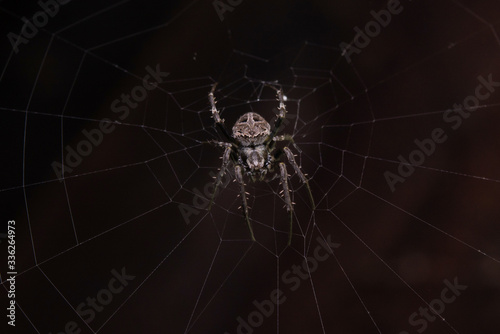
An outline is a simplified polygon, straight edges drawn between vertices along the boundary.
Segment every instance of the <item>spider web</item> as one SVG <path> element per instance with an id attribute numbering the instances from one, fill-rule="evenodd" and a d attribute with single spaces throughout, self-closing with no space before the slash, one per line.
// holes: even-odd
<path id="1" fill-rule="evenodd" d="M 3 42 L 1 90 L 3 176 L 0 194 L 5 207 L 1 221 L 16 219 L 16 328 L 5 325 L 9 333 L 57 333 L 79 329 L 83 333 L 427 333 L 492 333 L 500 328 L 497 318 L 500 276 L 499 219 L 498 201 L 500 188 L 498 131 L 500 91 L 494 91 L 454 130 L 443 120 L 444 115 L 474 93 L 481 77 L 500 81 L 498 22 L 500 7 L 498 1 L 402 1 L 404 9 L 349 62 L 339 45 L 343 40 L 355 46 L 353 26 L 364 27 L 387 3 L 334 4 L 327 2 L 241 2 L 225 11 L 221 22 L 212 2 L 198 1 L 161 4 L 128 0 L 61 4 L 58 13 L 15 53 L 6 37 Z M 305 187 L 287 163 L 294 204 L 292 245 L 287 247 L 289 221 L 278 180 L 247 184 L 250 217 L 257 241 L 252 243 L 240 207 L 239 189 L 229 172 L 210 212 L 207 206 L 213 178 L 221 164 L 222 149 L 206 144 L 208 140 L 224 140 L 215 129 L 208 102 L 208 93 L 215 82 L 217 106 L 229 130 L 240 115 L 253 110 L 273 124 L 278 104 L 274 87 L 281 87 L 286 95 L 287 118 L 281 134 L 293 134 L 296 145 L 289 146 L 310 183 L 317 208 L 312 210 Z M 415 141 L 431 138 L 435 129 L 442 129 L 448 137 L 392 191 L 385 173 L 397 175 L 401 157 L 408 158 L 417 147 Z M 23 16 L 30 18 L 41 9 L 36 2 L 18 9 L 10 0 L 0 3 L 5 34 L 20 31 Z M 466 287 L 438 313 L 417 326 L 408 319 L 422 308 L 438 309 L 447 283 L 456 281 Z M 114 100 L 152 83 L 154 69 L 165 74 L 127 114 L 112 107 Z M 76 150 L 99 128 L 103 139 L 58 175 L 53 162 L 65 164 L 69 148 Z M 2 261 L 2 305 L 8 305 L 7 256 Z M 89 321 L 90 299 L 100 302 Z M 128 274 L 129 281 L 115 279 L 123 271 Z M 319 245 L 324 250 L 321 262 L 316 252 Z M 278 289 L 282 293 L 274 303 L 272 296 Z M 120 281 L 122 290 L 112 287 Z"/>

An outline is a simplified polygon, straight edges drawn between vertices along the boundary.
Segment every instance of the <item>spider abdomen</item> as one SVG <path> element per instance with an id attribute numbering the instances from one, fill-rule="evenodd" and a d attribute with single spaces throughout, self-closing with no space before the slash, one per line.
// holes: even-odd
<path id="1" fill-rule="evenodd" d="M 270 134 L 270 125 L 263 117 L 256 113 L 252 112 L 248 112 L 243 115 L 237 120 L 232 129 L 233 134 L 232 134 L 235 139 L 244 146 L 257 145 L 264 143 Z"/>

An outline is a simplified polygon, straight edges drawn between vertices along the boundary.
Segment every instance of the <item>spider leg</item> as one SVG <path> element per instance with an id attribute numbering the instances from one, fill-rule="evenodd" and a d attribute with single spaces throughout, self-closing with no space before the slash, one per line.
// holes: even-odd
<path id="1" fill-rule="evenodd" d="M 279 131 L 284 119 L 285 119 L 287 111 L 285 106 L 284 101 L 283 93 L 281 89 L 277 89 L 277 98 L 279 102 L 279 106 L 278 109 L 279 113 L 277 118 L 274 124 L 274 127 L 272 131 L 269 136 L 269 140 L 273 139 L 274 137 L 277 133 Z"/>
<path id="2" fill-rule="evenodd" d="M 224 125 L 224 119 L 220 119 L 220 114 L 216 107 L 216 101 L 214 96 L 214 92 L 217 85 L 217 83 L 213 85 L 211 90 L 208 96 L 211 107 L 212 116 L 214 119 L 217 126 L 226 139 L 232 143 L 234 143 L 234 139 L 230 136 Z"/>
<path id="3" fill-rule="evenodd" d="M 287 134 L 283 134 L 285 135 L 275 136 L 273 139 L 274 142 L 283 141 L 287 141 L 291 142 L 295 149 L 300 153 L 302 153 L 301 149 L 297 146 L 294 140 L 292 135 Z"/>
<path id="4" fill-rule="evenodd" d="M 284 146 L 283 150 L 288 160 L 293 167 L 297 175 L 298 175 L 301 180 L 306 186 L 313 210 L 315 209 L 315 204 L 309 184 L 307 179 L 296 162 L 293 154 L 289 148 Z"/>
<path id="5" fill-rule="evenodd" d="M 230 147 L 234 146 L 230 143 L 224 142 L 213 140 L 207 140 L 209 141 L 205 141 L 202 143 L 211 144 L 215 146 L 224 147 Z"/>
<path id="6" fill-rule="evenodd" d="M 293 207 L 291 199 L 290 194 L 288 183 L 288 176 L 286 168 L 286 165 L 282 162 L 279 163 L 280 173 L 281 183 L 283 188 L 283 192 L 284 198 L 286 204 L 287 210 L 290 216 L 290 228 L 289 232 L 288 245 L 292 244 L 291 243 L 292 238 L 293 220 Z"/>
<path id="7" fill-rule="evenodd" d="M 215 197 L 218 189 L 222 182 L 222 178 L 224 175 L 228 166 L 230 159 L 230 155 L 232 151 L 232 145 L 228 143 L 218 142 L 212 142 L 220 146 L 225 146 L 226 148 L 223 154 L 222 159 L 223 160 L 222 165 L 214 183 L 214 191 L 211 198 L 208 208 L 209 212 L 214 201 Z"/>
<path id="8" fill-rule="evenodd" d="M 240 184 L 240 190 L 242 201 L 242 203 L 245 219 L 247 223 L 250 233 L 252 241 L 255 241 L 255 239 L 252 227 L 249 219 L 248 210 L 247 200 L 246 197 L 245 186 L 242 173 L 242 167 L 236 164 L 235 169 L 235 173 L 237 182 Z"/>

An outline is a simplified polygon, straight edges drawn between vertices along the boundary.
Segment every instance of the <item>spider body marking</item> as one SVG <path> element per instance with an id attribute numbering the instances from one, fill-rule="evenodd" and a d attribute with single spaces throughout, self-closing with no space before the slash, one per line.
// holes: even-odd
<path id="1" fill-rule="evenodd" d="M 241 116 L 235 123 L 232 129 L 232 136 L 239 145 L 238 163 L 244 167 L 244 173 L 251 178 L 254 182 L 258 180 L 264 180 L 268 171 L 272 170 L 273 158 L 266 142 L 271 132 L 271 126 L 263 117 L 256 113 L 250 112 Z"/>
<path id="2" fill-rule="evenodd" d="M 278 175 L 273 173 L 277 164 L 279 168 L 279 176 L 283 190 L 283 198 L 290 217 L 290 225 L 288 245 L 291 243 L 293 223 L 293 205 L 288 184 L 288 176 L 286 166 L 283 160 L 285 156 L 307 189 L 313 210 L 315 206 L 314 201 L 308 181 L 298 165 L 291 150 L 286 146 L 281 149 L 276 148 L 276 141 L 287 141 L 293 143 L 293 137 L 289 135 L 276 136 L 285 117 L 286 113 L 283 94 L 281 89 L 277 89 L 277 98 L 279 102 L 279 113 L 272 129 L 270 124 L 256 112 L 249 112 L 239 117 L 232 128 L 232 136 L 228 133 L 217 109 L 214 94 L 216 84 L 208 95 L 211 106 L 212 116 L 217 126 L 228 142 L 212 142 L 217 145 L 226 148 L 222 157 L 223 162 L 215 181 L 215 187 L 209 206 L 209 211 L 219 187 L 231 161 L 234 165 L 235 177 L 240 186 L 240 193 L 243 211 L 250 233 L 251 239 L 255 241 L 253 230 L 249 217 L 247 201 L 243 175 L 249 177 L 252 182 L 273 180 Z M 268 177 L 268 173 L 273 175 Z"/>

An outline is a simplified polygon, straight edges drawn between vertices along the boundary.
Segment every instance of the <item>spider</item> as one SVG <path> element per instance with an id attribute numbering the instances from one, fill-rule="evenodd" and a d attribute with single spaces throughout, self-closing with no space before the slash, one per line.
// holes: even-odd
<path id="1" fill-rule="evenodd" d="M 273 127 L 261 116 L 254 112 L 248 112 L 238 118 L 232 129 L 232 137 L 224 127 L 224 121 L 216 107 L 214 95 L 216 84 L 212 88 L 208 96 L 215 124 L 227 141 L 212 141 L 211 143 L 225 148 L 222 158 L 222 165 L 218 174 L 215 178 L 214 191 L 208 209 L 210 210 L 219 186 L 221 185 L 223 177 L 229 167 L 230 161 L 234 165 L 235 179 L 239 183 L 244 216 L 250 232 L 251 240 L 255 241 L 254 233 L 249 218 L 249 213 L 245 189 L 244 174 L 253 182 L 260 181 L 268 181 L 278 177 L 274 167 L 278 167 L 286 209 L 290 216 L 290 226 L 288 240 L 289 246 L 292 238 L 293 206 L 289 190 L 287 168 L 283 161 L 285 156 L 302 182 L 306 186 L 313 211 L 315 206 L 308 180 L 295 160 L 294 155 L 288 147 L 276 148 L 276 141 L 287 141 L 295 145 L 292 136 L 287 134 L 277 136 L 287 112 L 285 107 L 282 89 L 277 89 L 277 100 L 279 101 L 278 114 Z"/>

